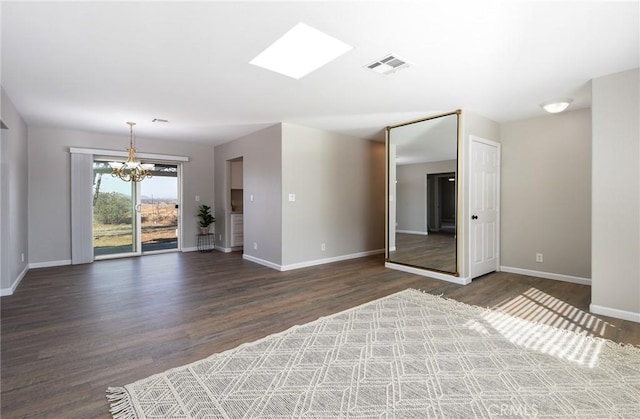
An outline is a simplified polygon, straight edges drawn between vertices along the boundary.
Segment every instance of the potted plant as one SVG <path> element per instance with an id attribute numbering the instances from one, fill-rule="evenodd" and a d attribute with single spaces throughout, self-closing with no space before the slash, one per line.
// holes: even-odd
<path id="1" fill-rule="evenodd" d="M 215 217 L 212 216 L 211 211 L 211 207 L 207 205 L 199 205 L 199 211 L 198 216 L 200 219 L 200 234 L 210 234 L 209 228 L 211 224 L 215 222 Z"/>

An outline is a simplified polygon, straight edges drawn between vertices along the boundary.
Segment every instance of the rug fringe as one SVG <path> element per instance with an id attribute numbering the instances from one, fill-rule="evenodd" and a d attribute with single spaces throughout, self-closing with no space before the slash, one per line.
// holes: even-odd
<path id="1" fill-rule="evenodd" d="M 110 405 L 110 412 L 114 419 L 137 419 L 137 416 L 131 402 L 130 395 L 124 387 L 108 387 L 106 397 Z"/>

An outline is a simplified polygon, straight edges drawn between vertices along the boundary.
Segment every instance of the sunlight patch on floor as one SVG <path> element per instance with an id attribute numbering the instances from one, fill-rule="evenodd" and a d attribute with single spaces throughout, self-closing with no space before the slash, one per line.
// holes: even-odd
<path id="1" fill-rule="evenodd" d="M 498 332 L 515 344 L 543 353 L 591 367 L 597 364 L 598 356 L 605 342 L 601 340 L 593 339 L 592 336 L 602 336 L 607 328 L 614 326 L 565 302 L 534 288 L 531 288 L 525 292 L 494 307 L 492 311 L 487 312 L 482 315 L 484 325 L 477 321 L 468 323 L 470 328 L 484 334 L 490 334 L 488 327 Z"/>

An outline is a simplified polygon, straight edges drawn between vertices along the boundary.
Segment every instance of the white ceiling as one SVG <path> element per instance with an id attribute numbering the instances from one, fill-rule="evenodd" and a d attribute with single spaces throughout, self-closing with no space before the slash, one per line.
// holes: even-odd
<path id="1" fill-rule="evenodd" d="M 206 2 L 1 2 L 1 84 L 28 124 L 128 135 L 127 121 L 137 121 L 136 134 L 141 137 L 204 142 L 214 144 L 226 142 L 280 121 L 365 137 L 375 136 L 386 126 L 444 111 L 467 109 L 499 122 L 543 115 L 540 102 L 565 95 L 575 99 L 570 109 L 590 107 L 590 79 L 640 66 L 639 1 L 611 2 L 579 1 L 442 1 Z M 354 47 L 351 51 L 298 81 L 249 64 L 250 60 L 298 22 L 304 22 Z M 362 67 L 391 52 L 413 65 L 390 76 L 378 75 Z M 153 124 L 152 118 L 169 119 L 170 124 Z"/>

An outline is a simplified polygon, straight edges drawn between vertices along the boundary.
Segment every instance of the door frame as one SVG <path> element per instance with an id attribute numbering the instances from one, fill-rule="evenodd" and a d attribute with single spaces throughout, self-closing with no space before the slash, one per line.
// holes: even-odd
<path id="1" fill-rule="evenodd" d="M 426 209 L 425 214 L 426 232 L 427 236 L 430 232 L 429 227 L 429 219 L 431 215 L 435 216 L 436 228 L 433 232 L 441 232 L 442 228 L 442 189 L 440 185 L 440 180 L 444 178 L 449 178 L 454 177 L 454 182 L 457 182 L 457 175 L 455 171 L 446 172 L 428 173 L 425 176 L 425 194 L 426 200 L 425 205 Z M 434 192 L 436 208 L 434 209 L 433 214 L 429 211 L 431 203 L 429 199 L 430 190 L 429 185 L 429 179 L 434 179 L 433 184 L 435 185 Z M 454 201 L 455 199 L 454 207 L 456 227 L 458 222 L 458 204 L 457 196 L 454 190 Z"/>
<path id="2" fill-rule="evenodd" d="M 469 139 L 469 156 L 467 168 L 466 180 L 469 186 L 467 197 L 465 204 L 465 211 L 467 218 L 465 221 L 468 226 L 468 238 L 466 246 L 468 264 L 468 276 L 469 280 L 473 280 L 472 263 L 473 228 L 471 226 L 472 207 L 471 190 L 472 184 L 471 163 L 471 151 L 473 147 L 473 143 L 480 143 L 491 146 L 496 148 L 498 161 L 496 177 L 496 199 L 497 203 L 496 210 L 496 229 L 495 242 L 496 262 L 495 271 L 500 272 L 500 256 L 501 212 L 500 208 L 501 198 L 501 143 L 476 136 L 470 134 Z"/>
<path id="3" fill-rule="evenodd" d="M 177 245 L 175 249 L 169 249 L 145 251 L 142 250 L 142 237 L 141 202 L 141 189 L 138 187 L 133 188 L 132 205 L 132 210 L 134 214 L 132 218 L 135 242 L 134 251 L 96 256 L 93 257 L 94 260 L 104 260 L 149 255 L 163 253 L 179 252 L 182 251 L 182 241 L 183 231 L 182 227 L 183 185 L 183 160 L 174 160 L 144 159 L 148 163 L 162 164 L 176 166 L 177 170 L 177 198 L 178 202 L 177 231 Z M 93 155 L 93 161 L 112 161 L 117 156 L 102 155 Z"/>

